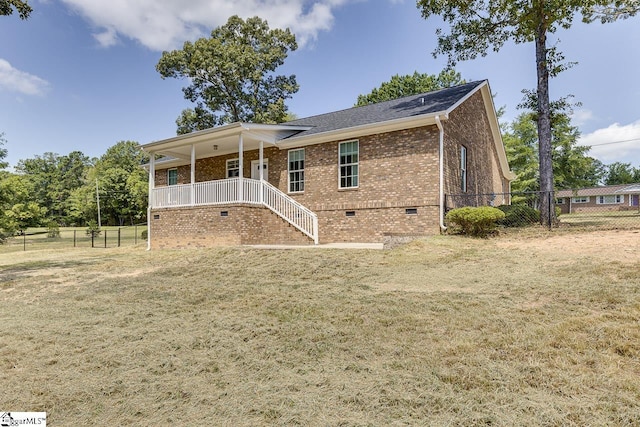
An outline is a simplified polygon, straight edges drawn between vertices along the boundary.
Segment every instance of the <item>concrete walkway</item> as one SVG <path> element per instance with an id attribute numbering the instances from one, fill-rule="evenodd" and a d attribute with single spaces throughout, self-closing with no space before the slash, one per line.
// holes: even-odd
<path id="1" fill-rule="evenodd" d="M 327 243 L 329 244 L 307 245 L 247 245 L 245 246 L 259 249 L 372 249 L 379 250 L 383 249 L 383 243 Z"/>

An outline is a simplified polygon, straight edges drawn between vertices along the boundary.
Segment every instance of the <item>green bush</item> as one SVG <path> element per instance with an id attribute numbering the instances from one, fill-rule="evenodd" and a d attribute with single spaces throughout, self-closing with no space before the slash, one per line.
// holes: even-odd
<path id="1" fill-rule="evenodd" d="M 446 218 L 449 222 L 458 228 L 462 234 L 470 235 L 476 237 L 484 237 L 495 230 L 498 221 L 506 217 L 503 211 L 493 207 L 464 207 L 451 210 L 447 213 Z"/>
<path id="2" fill-rule="evenodd" d="M 143 240 L 147 240 L 148 236 L 148 230 L 143 230 L 141 233 L 141 239 Z"/>
<path id="3" fill-rule="evenodd" d="M 47 237 L 50 238 L 59 238 L 60 236 L 60 231 L 58 223 L 54 221 L 49 221 L 47 224 Z"/>
<path id="4" fill-rule="evenodd" d="M 505 217 L 497 222 L 498 224 L 507 227 L 522 227 L 531 225 L 540 222 L 540 212 L 537 210 L 526 205 L 518 204 L 514 204 L 512 205 L 506 205 L 498 206 L 498 209 L 505 213 Z"/>
<path id="5" fill-rule="evenodd" d="M 86 231 L 86 235 L 89 236 L 96 237 L 100 236 L 101 232 L 101 231 L 96 221 L 89 221 L 87 225 L 88 227 Z"/>

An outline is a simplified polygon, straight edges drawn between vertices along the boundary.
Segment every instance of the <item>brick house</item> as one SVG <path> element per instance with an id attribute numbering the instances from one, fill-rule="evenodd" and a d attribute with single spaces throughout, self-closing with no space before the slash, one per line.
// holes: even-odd
<path id="1" fill-rule="evenodd" d="M 444 226 L 444 193 L 508 193 L 513 174 L 509 170 L 488 81 L 477 81 L 442 90 L 296 120 L 278 125 L 234 123 L 146 144 L 141 148 L 152 155 L 149 166 L 149 248 L 251 244 L 304 244 L 342 242 L 381 242 L 389 235 L 424 235 L 438 233 Z M 495 204 L 509 203 L 504 198 Z M 153 154 L 166 156 L 155 160 Z"/>
<path id="2" fill-rule="evenodd" d="M 556 206 L 560 207 L 561 214 L 605 211 L 636 210 L 640 208 L 639 204 L 640 192 L 640 183 L 626 184 L 585 188 L 574 190 L 560 190 L 556 192 Z"/>

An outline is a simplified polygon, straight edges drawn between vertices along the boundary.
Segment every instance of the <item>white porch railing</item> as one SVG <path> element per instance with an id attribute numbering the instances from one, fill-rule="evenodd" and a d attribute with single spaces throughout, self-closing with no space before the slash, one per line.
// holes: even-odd
<path id="1" fill-rule="evenodd" d="M 306 235 L 313 239 L 316 245 L 318 241 L 318 220 L 316 214 L 267 182 L 245 178 L 229 178 L 229 179 L 201 182 L 191 184 L 167 186 L 153 189 L 151 196 L 151 208 L 183 207 L 209 205 L 242 204 L 263 205 L 297 228 Z"/>

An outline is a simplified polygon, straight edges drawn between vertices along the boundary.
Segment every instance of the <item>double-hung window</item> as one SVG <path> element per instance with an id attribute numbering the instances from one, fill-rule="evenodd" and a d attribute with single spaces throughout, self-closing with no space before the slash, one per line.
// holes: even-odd
<path id="1" fill-rule="evenodd" d="M 467 191 L 467 150 L 465 146 L 461 146 L 460 153 L 460 167 L 461 191 L 466 194 Z"/>
<path id="2" fill-rule="evenodd" d="M 167 169 L 167 181 L 168 185 L 177 185 L 178 181 L 178 173 L 177 168 Z"/>
<path id="3" fill-rule="evenodd" d="M 589 203 L 590 199 L 590 197 L 588 196 L 580 196 L 576 197 L 571 198 L 571 202 L 576 204 L 583 203 Z"/>
<path id="4" fill-rule="evenodd" d="M 226 178 L 240 177 L 239 176 L 239 159 L 230 159 L 226 161 Z"/>
<path id="5" fill-rule="evenodd" d="M 305 179 L 304 175 L 305 161 L 305 148 L 300 149 L 290 150 L 288 153 L 288 166 L 289 188 L 289 193 L 298 192 L 304 192 L 304 183 Z"/>
<path id="6" fill-rule="evenodd" d="M 353 141 L 343 142 L 339 144 L 339 188 L 357 188 L 359 184 L 359 144 L 357 140 Z"/>

